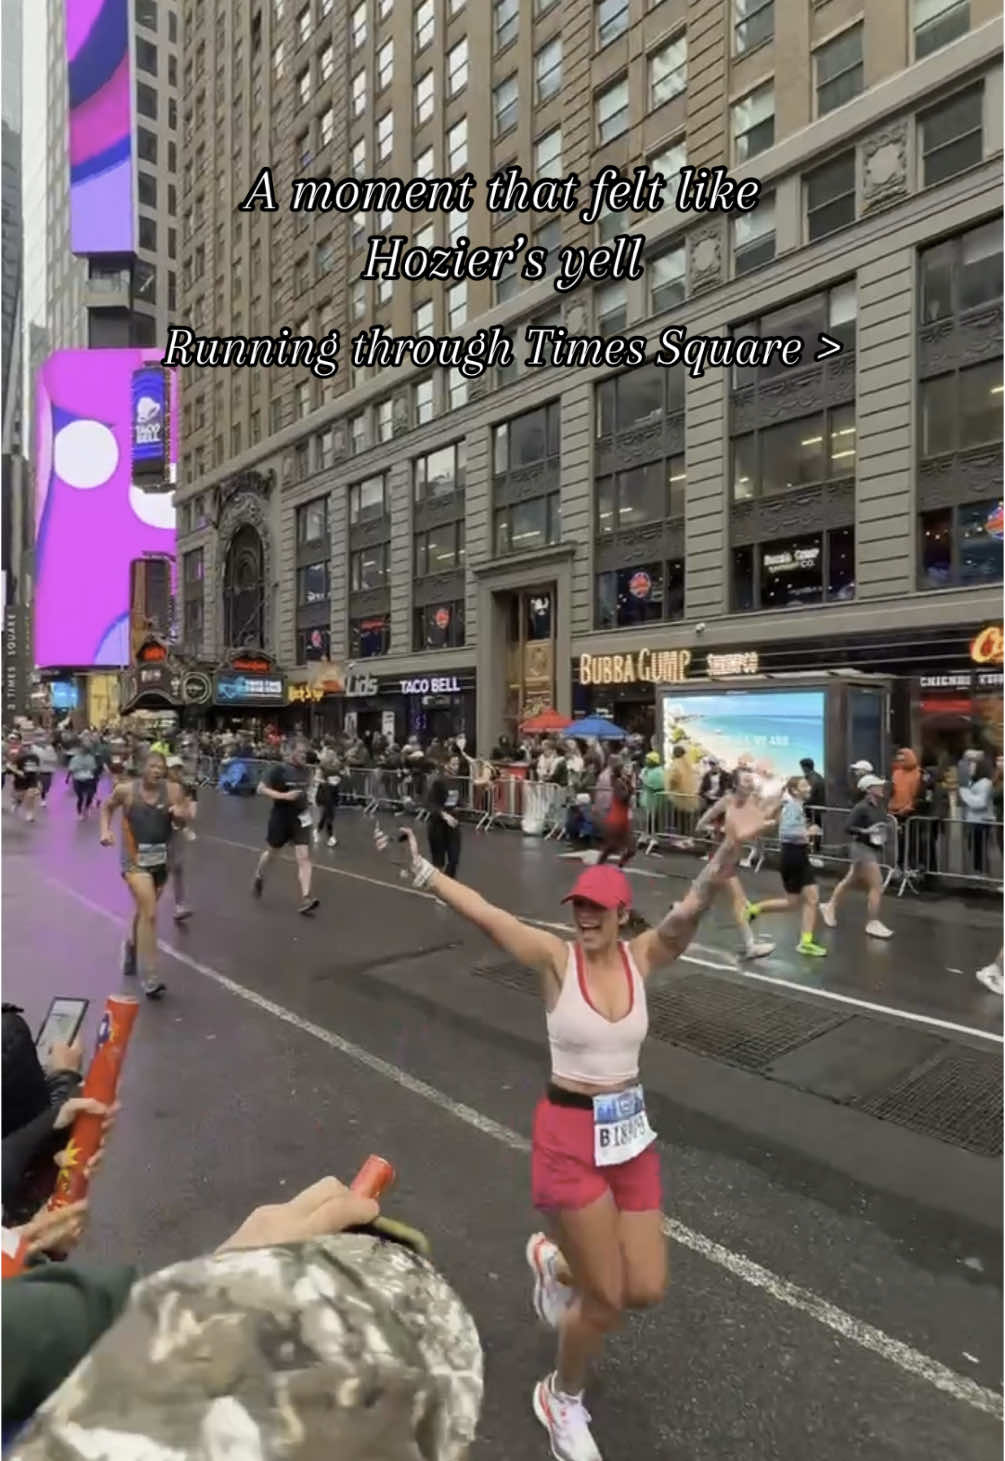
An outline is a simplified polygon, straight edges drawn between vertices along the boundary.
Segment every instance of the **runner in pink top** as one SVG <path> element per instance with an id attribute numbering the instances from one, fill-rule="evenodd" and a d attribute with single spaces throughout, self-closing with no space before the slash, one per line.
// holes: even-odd
<path id="1" fill-rule="evenodd" d="M 549 1432 L 552 1454 L 560 1461 L 601 1461 L 582 1398 L 588 1366 L 628 1309 L 650 1306 L 662 1298 L 667 1279 L 666 1241 L 663 1235 L 659 1160 L 639 1078 L 639 1052 L 648 1030 L 645 980 L 674 962 L 688 946 L 706 909 L 732 876 L 744 847 L 766 827 L 777 809 L 753 796 L 726 811 L 724 839 L 710 861 L 659 925 L 625 942 L 620 936 L 631 909 L 631 888 L 623 871 L 608 864 L 585 869 L 565 901 L 573 903 L 574 941 L 529 925 L 434 868 L 419 852 L 413 833 L 407 830 L 413 881 L 478 927 L 506 952 L 541 976 L 553 1075 L 535 1113 L 532 1149 L 532 1186 L 535 1205 L 546 1214 L 554 1237 L 534 1233 L 527 1244 L 537 1316 L 559 1331 L 556 1371 L 535 1385 L 533 1411 Z M 388 838 L 377 830 L 377 847 L 386 847 Z"/>

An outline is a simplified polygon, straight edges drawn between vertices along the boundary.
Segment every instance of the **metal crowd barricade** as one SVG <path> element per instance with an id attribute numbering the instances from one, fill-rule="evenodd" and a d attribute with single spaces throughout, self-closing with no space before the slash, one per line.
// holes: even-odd
<path id="1" fill-rule="evenodd" d="M 934 879 L 953 886 L 1001 892 L 1005 873 L 1003 846 L 1005 839 L 1005 825 L 1001 822 L 970 822 L 956 817 L 942 818 L 911 815 L 903 825 L 902 879 L 898 893 L 918 892 L 924 879 Z"/>

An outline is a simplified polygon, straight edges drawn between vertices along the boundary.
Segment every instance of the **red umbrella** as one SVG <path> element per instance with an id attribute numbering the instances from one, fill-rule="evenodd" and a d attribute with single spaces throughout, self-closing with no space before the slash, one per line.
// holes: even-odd
<path id="1" fill-rule="evenodd" d="M 553 709 L 547 709 L 522 723 L 519 728 L 521 732 L 532 733 L 543 733 L 561 730 L 569 723 L 568 717 L 561 715 Z"/>

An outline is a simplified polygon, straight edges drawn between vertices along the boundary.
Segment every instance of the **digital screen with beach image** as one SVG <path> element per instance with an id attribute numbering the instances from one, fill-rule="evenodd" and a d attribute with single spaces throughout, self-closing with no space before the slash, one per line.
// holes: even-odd
<path id="1" fill-rule="evenodd" d="M 718 691 L 687 694 L 667 690 L 662 696 L 664 761 L 669 764 L 675 744 L 690 743 L 694 760 L 713 755 L 725 766 L 733 769 L 740 758 L 747 755 L 781 779 L 798 773 L 801 759 L 812 758 L 818 771 L 825 766 L 825 696 L 823 690 Z"/>

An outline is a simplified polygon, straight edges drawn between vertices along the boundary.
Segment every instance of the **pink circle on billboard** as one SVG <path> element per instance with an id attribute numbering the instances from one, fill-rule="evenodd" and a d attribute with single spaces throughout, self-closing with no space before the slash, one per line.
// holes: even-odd
<path id="1" fill-rule="evenodd" d="M 652 588 L 652 578 L 647 572 L 640 570 L 633 575 L 629 582 L 629 591 L 632 596 L 638 599 L 644 599 L 648 597 Z"/>
<path id="2" fill-rule="evenodd" d="M 450 611 L 445 607 L 440 607 L 435 614 L 435 625 L 441 630 L 446 630 L 449 625 L 450 619 Z"/>

